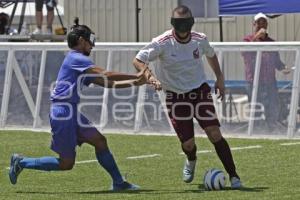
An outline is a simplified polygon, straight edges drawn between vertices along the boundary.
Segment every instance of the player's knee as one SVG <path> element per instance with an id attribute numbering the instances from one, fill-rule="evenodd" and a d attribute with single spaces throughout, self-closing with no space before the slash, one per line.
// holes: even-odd
<path id="1" fill-rule="evenodd" d="M 101 134 L 99 134 L 97 141 L 97 146 L 104 147 L 102 146 L 107 146 L 107 141 L 106 137 Z"/>
<path id="2" fill-rule="evenodd" d="M 204 129 L 209 139 L 212 143 L 218 142 L 222 137 L 220 130 L 218 126 L 209 126 L 211 127 L 207 127 Z"/>
<path id="3" fill-rule="evenodd" d="M 69 170 L 73 169 L 74 164 L 70 163 L 71 164 L 66 164 L 60 165 L 60 169 L 63 170 Z"/>
<path id="4" fill-rule="evenodd" d="M 95 141 L 95 145 L 94 145 L 97 152 L 100 151 L 104 150 L 108 148 L 107 141 L 107 140 L 103 135 L 99 135 L 98 139 Z"/>
<path id="5" fill-rule="evenodd" d="M 190 152 L 194 150 L 195 146 L 196 145 L 187 145 L 183 147 L 185 151 Z"/>
<path id="6" fill-rule="evenodd" d="M 69 170 L 73 169 L 73 168 L 75 164 L 75 160 L 61 160 L 59 166 L 60 170 Z"/>
<path id="7" fill-rule="evenodd" d="M 182 149 L 186 152 L 190 152 L 194 150 L 195 148 L 195 141 L 193 137 L 192 139 L 190 139 L 186 141 L 183 143 L 182 144 Z"/>
<path id="8" fill-rule="evenodd" d="M 100 143 L 107 144 L 107 140 L 105 136 L 101 134 L 99 136 L 100 139 L 98 139 L 102 142 Z"/>
<path id="9" fill-rule="evenodd" d="M 85 138 L 84 142 L 85 142 L 95 147 L 96 150 L 100 150 L 107 149 L 107 140 L 101 133 L 97 131 L 98 132 L 96 132 L 91 136 L 93 137 Z"/>

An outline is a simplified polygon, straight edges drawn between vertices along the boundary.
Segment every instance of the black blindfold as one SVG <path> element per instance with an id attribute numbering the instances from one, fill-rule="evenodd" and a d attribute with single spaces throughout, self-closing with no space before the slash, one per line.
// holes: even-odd
<path id="1" fill-rule="evenodd" d="M 175 30 L 179 32 L 187 32 L 191 31 L 191 29 L 194 23 L 194 18 L 192 17 L 188 18 L 171 18 L 171 23 Z"/>

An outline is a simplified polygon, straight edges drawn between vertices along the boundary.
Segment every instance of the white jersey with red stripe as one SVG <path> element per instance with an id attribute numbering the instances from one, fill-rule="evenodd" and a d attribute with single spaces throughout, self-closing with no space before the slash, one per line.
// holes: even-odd
<path id="1" fill-rule="evenodd" d="M 139 60 L 146 63 L 157 60 L 158 64 L 155 68 L 155 75 L 162 84 L 163 90 L 167 90 L 178 93 L 185 93 L 193 89 L 197 88 L 206 81 L 206 77 L 203 64 L 202 57 L 204 55 L 212 58 L 215 54 L 214 49 L 210 45 L 205 34 L 192 31 L 190 41 L 186 43 L 180 43 L 175 38 L 173 30 L 169 30 L 161 35 L 153 39 L 152 42 L 139 51 L 136 57 Z"/>

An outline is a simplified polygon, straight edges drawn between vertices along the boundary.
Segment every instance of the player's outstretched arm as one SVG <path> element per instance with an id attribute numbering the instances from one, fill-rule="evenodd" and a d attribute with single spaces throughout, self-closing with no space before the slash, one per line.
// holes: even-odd
<path id="1" fill-rule="evenodd" d="M 107 71 L 100 67 L 93 67 L 86 70 L 86 73 L 89 74 L 96 75 L 100 75 L 93 78 L 91 82 L 100 86 L 108 88 L 124 88 L 134 86 L 138 86 L 142 85 L 146 83 L 146 81 L 144 77 L 145 70 L 138 72 L 140 73 L 134 74 L 129 74 L 117 72 Z"/>
<path id="2" fill-rule="evenodd" d="M 135 58 L 134 57 L 133 64 L 138 71 L 141 71 L 145 70 L 144 77 L 146 79 L 147 83 L 151 85 L 155 90 L 161 90 L 162 88 L 160 81 L 153 75 L 147 64 L 146 64 L 140 60 L 139 60 Z"/>
<path id="3" fill-rule="evenodd" d="M 91 74 L 98 74 L 104 76 L 107 80 L 114 81 L 118 81 L 127 80 L 136 79 L 142 76 L 144 72 L 145 71 L 140 71 L 139 73 L 135 74 L 128 74 L 119 72 L 107 71 L 101 67 L 95 66 L 86 70 L 86 73 Z"/>

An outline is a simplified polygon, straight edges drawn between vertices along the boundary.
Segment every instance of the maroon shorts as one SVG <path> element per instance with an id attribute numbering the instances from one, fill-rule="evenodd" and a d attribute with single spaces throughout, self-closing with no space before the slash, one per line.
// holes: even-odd
<path id="1" fill-rule="evenodd" d="M 194 133 L 193 118 L 195 118 L 203 129 L 210 126 L 221 126 L 217 117 L 211 94 L 211 88 L 206 82 L 199 87 L 187 93 L 179 94 L 169 91 L 166 92 L 166 102 L 168 110 L 168 114 L 174 128 L 179 138 L 182 143 L 194 137 Z"/>

